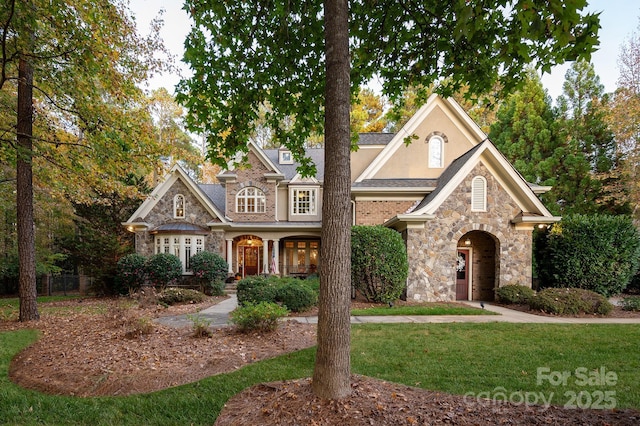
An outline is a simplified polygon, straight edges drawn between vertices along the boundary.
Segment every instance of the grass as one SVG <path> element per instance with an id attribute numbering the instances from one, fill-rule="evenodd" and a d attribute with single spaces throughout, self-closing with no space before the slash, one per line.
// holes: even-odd
<path id="1" fill-rule="evenodd" d="M 37 299 L 39 313 L 42 315 L 52 314 L 50 315 L 63 315 L 75 313 L 103 313 L 107 310 L 106 306 L 94 305 L 90 306 L 79 303 L 74 306 L 65 306 L 47 305 L 47 303 L 53 302 L 75 300 L 81 300 L 81 296 L 39 296 Z M 14 321 L 18 319 L 19 313 L 19 298 L 0 298 L 0 321 Z"/>
<path id="2" fill-rule="evenodd" d="M 354 326 L 352 330 L 352 372 L 423 388 L 464 395 L 509 396 L 519 392 L 535 392 L 551 399 L 554 404 L 565 405 L 568 401 L 567 392 L 587 392 L 591 395 L 599 391 L 613 391 L 617 408 L 640 408 L 640 359 L 635 356 L 640 335 L 640 327 L 636 325 L 618 325 L 512 324 L 500 323 L 478 324 L 453 323 L 449 324 L 370 324 Z M 148 394 L 123 397 L 80 398 L 47 395 L 22 389 L 9 381 L 7 373 L 10 358 L 39 337 L 36 331 L 21 331 L 0 333 L 0 423 L 14 425 L 57 424 L 123 424 L 173 425 L 180 424 L 213 424 L 224 404 L 231 396 L 256 383 L 311 376 L 315 351 L 308 349 L 247 366 L 235 372 L 211 377 L 195 383 Z M 582 386 L 574 372 L 583 366 L 590 374 L 602 368 L 617 375 L 616 384 Z M 546 368 L 552 372 L 571 372 L 566 386 L 552 386 L 547 379 L 537 383 L 538 368 Z"/>
<path id="3" fill-rule="evenodd" d="M 439 303 L 403 306 L 395 306 L 391 307 L 385 306 L 378 306 L 362 309 L 353 309 L 350 315 L 357 316 L 388 316 L 392 315 L 401 316 L 442 315 L 499 315 L 497 313 L 481 309 L 468 306 L 464 306 L 459 304 Z"/>

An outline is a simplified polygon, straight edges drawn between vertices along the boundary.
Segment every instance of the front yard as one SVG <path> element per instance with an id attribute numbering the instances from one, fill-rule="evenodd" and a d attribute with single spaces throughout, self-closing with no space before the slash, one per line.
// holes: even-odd
<path id="1" fill-rule="evenodd" d="M 189 328 L 177 330 L 155 325 L 152 333 L 126 337 L 124 329 L 109 320 L 114 308 L 91 306 L 85 301 L 76 303 L 82 308 L 43 306 L 43 321 L 25 326 L 0 320 L 0 363 L 0 413 L 5 424 L 212 424 L 230 398 L 253 384 L 306 377 L 312 375 L 314 348 L 297 351 L 296 343 L 314 344 L 313 328 L 293 326 L 285 330 L 289 341 L 278 335 L 254 336 L 237 335 L 228 330 L 209 339 L 194 339 Z M 563 406 L 627 409 L 640 409 L 640 359 L 636 356 L 640 325 L 610 325 L 478 324 L 453 323 L 449 324 L 372 324 L 352 327 L 352 372 L 395 383 L 386 383 L 354 376 L 354 396 L 346 405 L 360 412 L 367 410 L 357 404 L 374 404 L 366 420 L 403 416 L 406 424 L 440 416 L 473 419 L 491 412 L 522 420 L 534 401 L 540 409 L 548 402 L 561 409 L 541 410 L 541 414 L 566 423 L 579 416 L 616 415 L 615 424 L 636 424 L 638 412 L 563 410 Z M 259 388 L 271 395 L 255 396 L 240 409 L 236 399 L 228 403 L 248 416 L 262 398 L 285 398 L 272 404 L 270 419 L 283 418 L 287 403 L 300 403 L 308 386 L 301 382 Z M 168 380 L 156 380 L 159 392 L 107 397 L 150 390 L 133 385 L 163 375 Z M 330 414 L 315 412 L 320 418 L 344 414 L 345 405 L 319 405 L 316 410 L 330 410 Z M 277 341 L 282 355 L 268 360 L 277 353 L 260 351 L 268 341 Z M 498 406 L 481 402 L 488 398 L 505 399 L 514 403 Z M 9 369 L 12 375 L 35 390 L 27 390 L 9 380 Z M 65 395 L 47 395 L 39 390 Z M 451 410 L 437 414 L 446 405 Z M 94 336 L 103 343 L 91 343 Z"/>

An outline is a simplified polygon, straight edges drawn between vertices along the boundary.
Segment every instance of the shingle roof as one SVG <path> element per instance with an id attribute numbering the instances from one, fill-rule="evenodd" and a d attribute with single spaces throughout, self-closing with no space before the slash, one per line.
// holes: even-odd
<path id="1" fill-rule="evenodd" d="M 358 145 L 386 145 L 392 140 L 396 133 L 360 133 L 359 138 Z"/>
<path id="2" fill-rule="evenodd" d="M 267 157 L 272 161 L 285 176 L 285 180 L 290 180 L 296 176 L 299 163 L 295 162 L 292 164 L 279 164 L 279 150 L 275 149 L 267 149 L 263 151 Z M 324 174 L 324 148 L 312 148 L 306 150 L 306 154 L 316 166 L 317 172 L 315 178 L 323 182 Z"/>
<path id="3" fill-rule="evenodd" d="M 199 187 L 211 201 L 219 211 L 224 212 L 226 211 L 226 194 L 225 189 L 222 185 L 218 184 L 198 184 Z"/>
<path id="4" fill-rule="evenodd" d="M 352 185 L 353 188 L 431 188 L 435 187 L 437 183 L 437 179 L 426 179 L 366 179 L 360 182 L 357 182 Z"/>

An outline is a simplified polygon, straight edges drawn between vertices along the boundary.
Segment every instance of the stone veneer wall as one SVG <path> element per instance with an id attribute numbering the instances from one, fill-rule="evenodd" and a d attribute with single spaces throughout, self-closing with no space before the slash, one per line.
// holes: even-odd
<path id="1" fill-rule="evenodd" d="M 407 291 L 407 299 L 426 301 L 455 301 L 455 268 L 459 241 L 467 233 L 473 231 L 483 231 L 493 236 L 496 240 L 496 264 L 500 269 L 495 282 L 496 287 L 517 282 L 523 285 L 531 285 L 531 277 L 532 231 L 517 230 L 510 221 L 522 211 L 481 162 L 472 171 L 435 212 L 436 219 L 427 221 L 424 228 L 408 228 L 407 233 L 407 250 L 409 258 L 409 273 Z M 487 181 L 487 212 L 472 212 L 470 207 L 471 197 L 471 179 L 476 176 L 484 176 Z"/>
<path id="2" fill-rule="evenodd" d="M 415 201 L 395 201 L 383 200 L 375 201 L 356 201 L 355 210 L 355 221 L 356 225 L 380 225 L 389 219 L 399 214 L 403 214 L 404 213 L 415 204 Z"/>
<path id="3" fill-rule="evenodd" d="M 151 211 L 143 220 L 151 225 L 151 229 L 160 225 L 171 223 L 185 222 L 197 225 L 205 229 L 209 229 L 207 223 L 220 220 L 211 216 L 181 180 L 177 180 L 167 191 L 164 196 L 160 199 Z M 135 242 L 136 252 L 144 256 L 149 256 L 154 254 L 154 235 L 147 231 L 139 231 L 135 233 Z M 217 253 L 222 253 L 224 249 L 224 237 L 222 231 L 211 231 L 205 237 L 205 250 Z M 175 219 L 173 216 L 173 201 L 176 194 L 182 194 L 185 198 L 185 219 Z"/>
<path id="4" fill-rule="evenodd" d="M 276 187 L 274 182 L 267 182 L 264 174 L 272 171 L 267 169 L 254 153 L 250 151 L 249 156 L 249 162 L 252 168 L 240 168 L 235 171 L 237 178 L 237 182 L 228 182 L 226 185 L 226 215 L 234 221 L 241 222 L 272 222 L 276 220 L 276 198 L 277 194 Z M 240 214 L 235 211 L 236 207 L 236 196 L 240 190 L 247 187 L 256 187 L 263 191 L 265 195 L 265 213 L 242 213 Z"/>

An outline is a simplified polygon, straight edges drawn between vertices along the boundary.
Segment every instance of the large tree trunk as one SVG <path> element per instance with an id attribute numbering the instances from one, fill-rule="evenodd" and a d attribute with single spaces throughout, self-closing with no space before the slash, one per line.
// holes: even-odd
<path id="1" fill-rule="evenodd" d="M 27 59 L 21 58 L 19 62 L 19 73 L 17 111 L 17 194 L 16 198 L 17 210 L 17 226 L 19 265 L 19 292 L 20 306 L 19 321 L 39 320 L 37 305 L 36 271 L 35 252 L 35 230 L 33 206 L 32 160 L 33 82 L 33 68 Z"/>
<path id="2" fill-rule="evenodd" d="M 325 168 L 323 194 L 322 260 L 320 274 L 319 314 L 317 335 L 318 345 L 313 380 L 314 393 L 322 398 L 331 399 L 343 398 L 350 394 L 350 252 L 351 211 L 350 192 L 350 68 L 348 26 L 348 0 L 326 0 L 324 4 L 325 18 L 326 62 L 325 111 Z"/>

